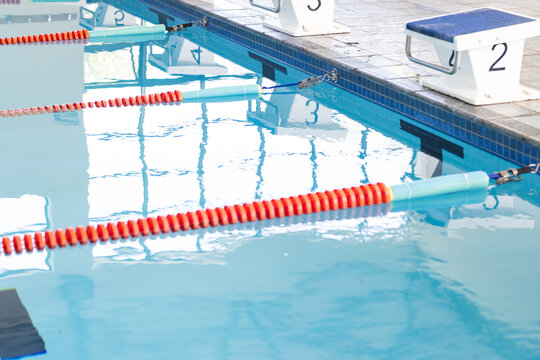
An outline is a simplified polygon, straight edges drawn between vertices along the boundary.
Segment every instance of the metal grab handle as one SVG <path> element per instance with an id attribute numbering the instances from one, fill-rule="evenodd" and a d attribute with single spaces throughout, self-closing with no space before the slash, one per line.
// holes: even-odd
<path id="1" fill-rule="evenodd" d="M 406 41 L 406 55 L 409 60 L 413 62 L 444 73 L 451 75 L 456 73 L 459 67 L 460 62 L 461 58 L 461 51 L 455 51 L 455 60 L 454 64 L 452 68 L 447 68 L 437 64 L 431 63 L 421 59 L 413 57 L 411 53 L 411 36 L 407 34 Z"/>
<path id="2" fill-rule="evenodd" d="M 273 8 L 265 6 L 255 3 L 255 1 L 253 0 L 249 0 L 249 1 L 252 6 L 260 8 L 271 12 L 278 13 L 281 11 L 283 0 L 279 0 L 278 4 L 276 8 Z"/>

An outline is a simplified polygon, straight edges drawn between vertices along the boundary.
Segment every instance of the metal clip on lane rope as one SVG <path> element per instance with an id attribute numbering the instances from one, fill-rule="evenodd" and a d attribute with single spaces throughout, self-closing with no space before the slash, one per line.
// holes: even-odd
<path id="1" fill-rule="evenodd" d="M 518 182 L 522 180 L 520 175 L 529 173 L 534 174 L 538 173 L 540 168 L 540 163 L 536 164 L 532 164 L 528 166 L 523 167 L 519 169 L 511 168 L 507 170 L 496 173 L 498 176 L 496 179 L 496 184 L 499 185 L 508 183 L 513 182 Z"/>
<path id="2" fill-rule="evenodd" d="M 338 78 L 338 74 L 337 69 L 333 69 L 330 73 L 327 73 L 323 75 L 320 75 L 316 77 L 313 76 L 307 79 L 301 81 L 297 84 L 297 88 L 299 89 L 303 89 L 311 87 L 317 85 L 321 84 L 322 82 L 326 80 L 330 80 L 334 82 L 337 82 Z"/>
<path id="3" fill-rule="evenodd" d="M 497 179 L 496 180 L 496 184 L 499 185 L 508 183 L 513 182 L 517 182 L 522 180 L 521 176 L 519 174 L 518 170 L 515 168 L 510 168 L 510 169 L 502 171 L 498 173 L 501 176 Z"/>
<path id="4" fill-rule="evenodd" d="M 176 25 L 171 27 L 167 27 L 166 30 L 170 32 L 175 32 L 187 29 L 187 28 L 196 26 L 200 24 L 205 28 L 208 24 L 208 19 L 206 16 L 199 20 L 183 24 Z"/>

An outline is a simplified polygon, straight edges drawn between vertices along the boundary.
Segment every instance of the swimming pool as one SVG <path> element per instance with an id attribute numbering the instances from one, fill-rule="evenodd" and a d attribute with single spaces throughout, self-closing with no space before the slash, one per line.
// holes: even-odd
<path id="1" fill-rule="evenodd" d="M 538 255 L 539 177 L 525 175 L 522 182 L 491 188 L 488 194 L 463 194 L 419 202 L 381 206 L 251 224 L 118 241 L 0 258 L 0 289 L 15 288 L 48 350 L 38 357 L 55 359 L 198 358 L 317 359 L 444 358 L 534 359 L 540 355 Z M 506 169 L 512 164 L 324 83 L 303 91 L 277 90 L 258 99 L 163 106 L 93 109 L 77 112 L 0 119 L 1 139 L 0 234 L 6 235 L 179 212 L 378 182 L 392 183 L 480 169 L 490 172 Z M 306 78 L 306 74 L 211 34 L 197 26 L 162 42 L 18 47 L 0 49 L 3 74 L 0 109 L 113 98 L 179 89 L 186 90 L 241 84 L 260 84 L 288 83 Z M 55 31 L 78 28 L 77 20 L 50 22 Z M 178 55 L 174 64 L 166 61 L 167 50 Z M 28 27 L 5 26 L 10 31 L 28 31 Z M 58 13 L 73 13 L 61 7 Z"/>

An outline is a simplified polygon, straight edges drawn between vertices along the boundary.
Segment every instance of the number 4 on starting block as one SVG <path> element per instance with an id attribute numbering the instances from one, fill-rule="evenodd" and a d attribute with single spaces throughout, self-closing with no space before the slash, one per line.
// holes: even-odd
<path id="1" fill-rule="evenodd" d="M 411 61 L 445 73 L 442 77 L 424 81 L 425 86 L 475 105 L 480 105 L 534 99 L 540 98 L 540 92 L 520 85 L 520 77 L 525 39 L 540 35 L 540 20 L 491 8 L 483 8 L 410 22 L 406 24 L 406 54 Z M 434 64 L 411 55 L 411 37 L 434 44 L 440 64 Z"/>

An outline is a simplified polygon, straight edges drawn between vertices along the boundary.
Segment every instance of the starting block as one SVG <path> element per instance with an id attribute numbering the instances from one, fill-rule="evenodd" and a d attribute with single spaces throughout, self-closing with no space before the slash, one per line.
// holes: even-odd
<path id="1" fill-rule="evenodd" d="M 250 5 L 278 14 L 278 19 L 263 22 L 263 25 L 293 36 L 323 35 L 327 34 L 346 33 L 351 32 L 348 27 L 333 22 L 334 12 L 334 0 L 272 0 L 274 7 L 265 6 L 255 2 L 255 0 L 249 0 Z"/>
<path id="2" fill-rule="evenodd" d="M 492 8 L 482 8 L 473 10 L 410 22 L 406 24 L 406 55 L 411 61 L 445 73 L 442 77 L 424 81 L 424 85 L 435 90 L 457 98 L 474 105 L 482 105 L 540 98 L 540 92 L 520 85 L 520 76 L 525 39 L 540 35 L 540 20 Z M 440 64 L 431 63 L 425 60 L 415 57 L 411 53 L 411 37 L 433 44 L 436 50 Z"/>

